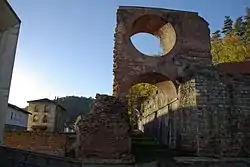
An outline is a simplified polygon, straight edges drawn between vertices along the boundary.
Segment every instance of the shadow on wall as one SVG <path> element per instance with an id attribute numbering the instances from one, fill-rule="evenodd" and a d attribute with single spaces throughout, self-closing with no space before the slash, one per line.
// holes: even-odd
<path id="1" fill-rule="evenodd" d="M 199 70 L 193 79 L 179 85 L 178 90 L 178 106 L 174 108 L 168 105 L 165 105 L 161 108 L 150 110 L 146 110 L 147 113 L 144 115 L 142 123 L 144 126 L 145 133 L 154 135 L 159 140 L 170 148 L 191 151 L 200 156 L 221 157 L 249 157 L 250 153 L 250 115 L 249 111 L 250 95 L 249 89 L 250 75 L 241 75 L 237 74 L 232 75 L 213 68 L 207 68 L 209 69 Z"/>
<path id="2" fill-rule="evenodd" d="M 160 115 L 157 116 L 157 111 L 148 116 L 150 121 L 143 125 L 143 129 L 144 133 L 152 136 L 158 140 L 161 143 L 165 145 L 172 150 L 172 149 L 187 155 L 199 156 L 214 157 L 250 157 L 249 151 L 250 149 L 250 135 L 247 127 L 250 127 L 250 115 L 241 120 L 242 124 L 238 126 L 243 126 L 247 128 L 236 128 L 233 133 L 232 126 L 236 118 L 232 118 L 231 120 L 226 118 L 222 118 L 220 114 L 213 115 L 214 118 L 217 117 L 218 122 L 211 122 L 211 118 L 209 118 L 209 111 L 202 111 L 198 108 L 194 107 L 188 107 L 184 108 L 180 108 L 172 111 L 168 110 L 166 114 Z"/>
<path id="3" fill-rule="evenodd" d="M 180 108 L 176 110 L 169 110 L 170 106 L 165 106 L 165 107 L 161 109 L 161 114 L 165 109 L 165 114 L 161 115 L 158 115 L 158 110 L 153 113 L 152 113 L 145 118 L 149 121 L 145 124 L 143 126 L 144 133 L 151 135 L 155 138 L 161 143 L 168 146 L 168 148 L 195 154 L 197 146 L 196 139 L 197 138 L 195 128 L 196 130 L 196 125 L 194 121 L 192 116 L 196 111 L 197 110 L 193 107 L 185 108 Z"/>

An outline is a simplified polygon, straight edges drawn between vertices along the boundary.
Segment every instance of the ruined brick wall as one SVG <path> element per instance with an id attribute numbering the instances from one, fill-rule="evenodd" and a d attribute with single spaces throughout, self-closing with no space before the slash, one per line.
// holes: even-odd
<path id="1" fill-rule="evenodd" d="M 250 128 L 248 121 L 250 116 L 249 112 L 250 108 L 249 106 L 250 102 L 250 75 L 244 74 L 234 74 L 226 73 L 213 67 L 205 68 L 198 71 L 192 80 L 180 85 L 179 94 L 180 99 L 179 107 L 175 112 L 174 119 L 177 125 L 174 130 L 177 135 L 176 141 L 180 144 L 180 149 L 191 151 L 197 155 L 231 157 L 248 156 L 250 152 L 249 138 Z"/>
<path id="2" fill-rule="evenodd" d="M 249 142 L 250 128 L 249 124 L 250 112 L 249 114 L 250 106 L 250 75 L 235 74 L 233 75 L 213 70 L 205 70 L 200 72 L 196 77 L 197 107 L 197 113 L 200 117 L 197 121 L 199 146 L 199 150 L 200 154 L 208 155 L 227 156 L 243 156 L 249 155 L 250 148 Z"/>
<path id="3" fill-rule="evenodd" d="M 148 116 L 144 116 L 145 121 L 144 128 L 148 126 L 151 131 L 145 131 L 145 132 L 153 135 L 158 134 L 157 138 L 165 144 L 172 148 L 188 151 L 200 156 L 225 156 L 229 157 L 248 156 L 250 149 L 249 141 L 250 137 L 250 127 L 249 120 L 250 116 L 249 112 L 250 108 L 249 103 L 250 105 L 250 75 L 244 74 L 234 74 L 226 73 L 213 67 L 205 67 L 199 70 L 192 78 L 192 79 L 179 85 L 178 92 L 178 107 L 174 110 L 169 110 L 169 106 L 158 110 L 153 113 L 146 112 Z"/>
<path id="4" fill-rule="evenodd" d="M 187 59 L 191 62 L 187 65 L 193 64 L 197 62 L 205 64 L 211 64 L 210 43 L 210 35 L 208 27 L 208 23 L 195 12 L 189 12 L 155 8 L 121 6 L 117 11 L 117 24 L 115 32 L 114 61 L 113 69 L 114 75 L 113 96 L 126 96 L 131 86 L 137 83 L 144 82 L 155 84 L 167 80 L 175 81 L 175 80 L 179 79 L 182 72 L 179 66 L 182 66 L 183 59 Z M 144 32 L 157 35 L 161 41 L 163 49 L 165 52 L 164 56 L 154 57 L 145 55 L 138 51 L 132 43 L 130 37 L 139 32 Z M 164 79 L 157 77 L 156 74 L 164 76 Z M 171 43 L 172 48 L 166 43 Z M 167 27 L 173 27 L 171 28 L 165 28 Z"/>
<path id="5" fill-rule="evenodd" d="M 196 140 L 197 136 L 196 135 L 197 128 L 196 123 L 198 119 L 197 115 L 196 100 L 196 83 L 195 79 L 192 79 L 188 81 L 181 84 L 180 83 L 178 95 L 179 97 L 179 105 L 177 109 L 172 112 L 176 113 L 174 115 L 174 120 L 176 121 L 176 125 L 174 130 L 176 134 L 177 138 L 176 139 L 177 144 L 181 150 L 185 150 L 193 152 L 196 152 L 198 146 Z"/>
<path id="6" fill-rule="evenodd" d="M 83 117 L 83 119 L 78 123 L 79 130 L 77 131 L 76 152 L 76 157 L 81 160 L 92 159 L 111 159 L 125 161 L 130 161 L 132 158 L 130 151 L 129 125 L 128 123 L 127 108 L 125 104 L 116 98 L 111 96 L 97 94 L 95 102 L 92 109 L 90 113 Z"/>
<path id="7" fill-rule="evenodd" d="M 158 139 L 172 147 L 191 151 L 198 155 L 221 156 L 239 156 L 248 154 L 249 126 L 247 122 L 249 116 L 248 112 L 249 110 L 248 106 L 250 97 L 249 92 L 249 76 L 245 75 L 250 71 L 249 64 L 241 63 L 231 63 L 222 66 L 227 72 L 235 75 L 228 75 L 219 71 L 213 67 L 206 67 L 211 65 L 210 40 L 210 35 L 207 22 L 196 13 L 190 12 L 161 9 L 137 7 L 120 7 L 117 12 L 117 23 L 115 35 L 114 58 L 114 79 L 113 92 L 114 96 L 121 97 L 126 96 L 132 85 L 139 83 L 144 82 L 156 85 L 165 81 L 170 81 L 178 86 L 178 108 L 174 107 L 170 111 L 169 106 L 162 107 L 154 101 L 153 103 L 154 107 L 147 108 L 146 115 L 144 119 L 144 129 L 147 125 L 151 134 L 158 135 Z M 130 37 L 139 32 L 144 32 L 156 35 L 161 40 L 161 44 L 165 53 L 163 56 L 155 57 L 146 56 L 138 51 L 131 42 Z M 166 44 L 174 42 L 173 48 Z M 165 98 L 169 100 L 172 98 Z"/>
<path id="8" fill-rule="evenodd" d="M 62 134 L 50 133 L 46 133 L 26 132 L 8 132 L 6 131 L 4 135 L 4 145 L 9 147 L 32 151 L 36 152 L 49 154 L 54 155 L 64 156 L 66 143 L 66 135 Z"/>

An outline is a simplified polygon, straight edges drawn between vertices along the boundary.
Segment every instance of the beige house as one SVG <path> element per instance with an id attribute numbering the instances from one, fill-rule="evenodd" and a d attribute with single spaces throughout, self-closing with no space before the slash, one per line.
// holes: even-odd
<path id="1" fill-rule="evenodd" d="M 66 110 L 54 100 L 49 100 L 51 99 L 43 98 L 45 99 L 40 99 L 36 100 L 28 101 L 29 105 L 28 106 L 28 111 L 33 114 L 29 116 L 28 123 L 28 131 L 37 131 L 56 132 L 63 132 L 64 128 L 64 124 L 66 119 Z"/>

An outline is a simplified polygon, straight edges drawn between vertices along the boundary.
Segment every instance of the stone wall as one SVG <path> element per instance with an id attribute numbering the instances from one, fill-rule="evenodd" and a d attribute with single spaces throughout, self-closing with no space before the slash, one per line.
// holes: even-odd
<path id="1" fill-rule="evenodd" d="M 24 167 L 81 167 L 83 166 L 81 162 L 78 162 L 72 159 L 68 158 L 51 155 L 44 154 L 40 153 L 32 152 L 25 150 L 16 149 L 7 147 L 0 146 L 0 154 L 2 158 L 0 158 L 0 166 L 3 167 L 15 167 L 13 166 Z"/>
<path id="2" fill-rule="evenodd" d="M 144 112 L 140 122 L 140 124 L 143 124 L 143 131 L 148 134 L 152 135 L 158 139 L 162 143 L 166 145 L 170 148 L 177 149 L 183 148 L 181 149 L 188 150 L 194 152 L 196 149 L 196 144 L 195 142 L 196 136 L 191 136 L 190 133 L 196 130 L 196 126 L 194 123 L 196 120 L 196 105 L 195 80 L 193 79 L 184 83 L 183 83 L 178 86 L 178 95 L 176 98 L 168 99 L 169 94 L 159 94 L 151 96 L 144 104 Z"/>
<path id="3" fill-rule="evenodd" d="M 250 162 L 248 158 L 217 158 L 199 157 L 174 157 L 174 161 L 170 162 L 172 161 L 158 162 L 159 166 L 164 167 L 162 166 L 180 167 L 246 167 L 250 166 Z"/>
<path id="4" fill-rule="evenodd" d="M 22 149 L 25 150 L 54 155 L 64 156 L 65 152 L 66 142 L 67 138 L 65 134 L 48 133 L 44 133 L 26 132 L 25 131 L 21 132 L 8 132 L 6 131 L 4 135 L 4 145 L 9 147 Z"/>
<path id="5" fill-rule="evenodd" d="M 169 146 L 174 147 L 175 144 L 174 139 L 176 137 L 173 132 L 174 126 L 174 121 L 173 112 L 176 108 L 178 106 L 178 102 L 177 98 L 172 99 L 168 99 L 167 95 L 159 91 L 158 94 L 152 96 L 147 100 L 143 103 L 144 109 L 144 111 L 140 120 L 140 124 L 144 125 L 142 129 L 145 133 L 153 135 L 155 137 L 161 142 Z"/>
<path id="6" fill-rule="evenodd" d="M 51 155 L 40 153 L 24 150 L 18 149 L 2 146 L 0 146 L 0 157 L 1 155 L 0 162 L 0 166 L 3 167 L 113 167 L 132 167 L 135 165 L 133 164 L 114 164 L 113 162 L 107 161 L 94 161 L 84 162 L 84 163 L 75 159 L 53 155 Z"/>
<path id="7" fill-rule="evenodd" d="M 250 122 L 249 124 L 250 112 L 250 75 L 232 74 L 220 72 L 211 69 L 200 71 L 196 77 L 197 107 L 197 114 L 199 118 L 197 122 L 199 141 L 199 153 L 205 155 L 228 156 L 249 156 L 250 150 L 249 140 L 250 138 Z"/>
<path id="8" fill-rule="evenodd" d="M 92 109 L 90 113 L 85 116 L 79 121 L 77 133 L 76 146 L 76 158 L 77 158 L 83 161 L 87 159 L 111 159 L 121 161 L 129 161 L 133 160 L 130 150 L 129 124 L 128 122 L 127 109 L 126 104 L 114 97 L 105 95 L 99 95 L 97 94 L 95 102 Z"/>
<path id="9" fill-rule="evenodd" d="M 198 167 L 196 166 L 203 167 L 245 167 L 249 166 L 250 159 L 235 159 L 233 158 L 221 159 L 198 157 L 175 157 L 171 159 L 165 158 L 167 159 L 156 161 L 143 163 L 127 164 L 114 164 L 106 162 L 102 162 L 98 161 L 87 163 L 83 163 L 73 159 L 63 157 L 48 155 L 40 153 L 36 153 L 28 151 L 16 149 L 0 146 L 0 155 L 5 158 L 0 158 L 0 166 L 3 167 L 21 166 L 24 167 L 101 167 L 158 167 Z"/>
<path id="10" fill-rule="evenodd" d="M 179 97 L 179 105 L 176 110 L 172 111 L 176 114 L 172 114 L 174 115 L 175 125 L 176 125 L 174 130 L 176 134 L 177 138 L 176 139 L 177 144 L 175 144 L 179 146 L 179 149 L 188 151 L 192 152 L 196 152 L 198 145 L 197 147 L 196 137 L 197 139 L 196 133 L 197 129 L 196 124 L 198 117 L 197 119 L 196 100 L 196 83 L 195 79 L 192 79 L 184 83 L 180 84 L 179 89 L 178 95 Z"/>
<path id="11" fill-rule="evenodd" d="M 249 112 L 250 108 L 250 75 L 244 74 L 234 74 L 226 73 L 213 67 L 210 67 L 201 69 L 192 77 L 192 79 L 179 85 L 178 92 L 178 107 L 172 111 L 167 107 L 152 112 L 148 111 L 146 117 L 144 114 L 144 130 L 145 132 L 155 136 L 165 144 L 172 148 L 188 151 L 200 156 L 217 156 L 236 157 L 249 156 L 250 150 L 250 127 L 249 120 L 250 116 Z M 147 131 L 146 127 L 151 130 Z M 154 105 L 158 105 L 156 102 Z"/>

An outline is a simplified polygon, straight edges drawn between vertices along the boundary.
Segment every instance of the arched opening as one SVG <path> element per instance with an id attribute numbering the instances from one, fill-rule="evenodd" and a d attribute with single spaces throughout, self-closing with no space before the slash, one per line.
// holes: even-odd
<path id="1" fill-rule="evenodd" d="M 138 122 L 143 113 L 144 110 L 143 105 L 144 103 L 149 97 L 158 92 L 158 88 L 154 85 L 146 83 L 139 83 L 132 86 L 129 91 L 128 100 L 128 113 L 130 117 L 130 123 L 132 128 L 134 129 L 138 129 Z"/>
<path id="2" fill-rule="evenodd" d="M 176 33 L 174 27 L 166 20 L 158 16 L 154 15 L 145 15 L 135 20 L 131 29 L 130 38 L 132 43 L 136 49 L 144 55 L 151 56 L 160 56 L 168 54 L 174 47 L 176 42 Z M 150 48 L 154 48 L 152 50 L 148 49 Z"/>
<path id="3" fill-rule="evenodd" d="M 131 127 L 134 129 L 138 129 L 143 130 L 142 124 L 148 123 L 144 121 L 146 120 L 150 121 L 155 118 L 151 117 L 157 117 L 163 114 L 168 114 L 168 111 L 171 106 L 173 102 L 178 102 L 177 93 L 176 88 L 173 82 L 166 77 L 158 73 L 147 73 L 137 77 L 132 84 L 128 94 L 128 111 L 129 111 Z"/>

